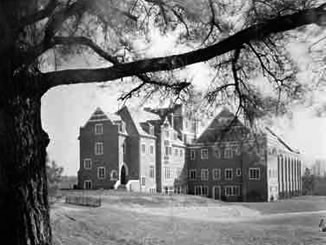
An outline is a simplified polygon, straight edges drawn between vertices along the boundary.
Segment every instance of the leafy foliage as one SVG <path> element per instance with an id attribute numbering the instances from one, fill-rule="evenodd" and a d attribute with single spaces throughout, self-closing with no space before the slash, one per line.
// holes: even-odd
<path id="1" fill-rule="evenodd" d="M 311 172 L 309 168 L 306 168 L 305 171 L 304 176 L 302 178 L 302 194 L 305 195 L 311 195 L 313 194 L 314 186 L 314 176 Z"/>
<path id="2" fill-rule="evenodd" d="M 51 163 L 48 159 L 46 169 L 47 175 L 48 193 L 50 201 L 51 202 L 55 201 L 58 195 L 59 185 L 59 184 L 61 181 L 62 174 L 64 169 L 63 168 L 63 167 L 58 166 L 55 161 L 51 161 Z"/>

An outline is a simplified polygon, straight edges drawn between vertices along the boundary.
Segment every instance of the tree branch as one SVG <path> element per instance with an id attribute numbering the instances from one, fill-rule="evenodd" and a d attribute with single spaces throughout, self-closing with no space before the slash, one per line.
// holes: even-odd
<path id="1" fill-rule="evenodd" d="M 262 40 L 269 35 L 294 29 L 301 26 L 311 24 L 325 25 L 324 20 L 326 14 L 325 5 L 319 7 L 301 11 L 297 13 L 276 18 L 266 22 L 254 25 L 237 33 L 214 45 L 208 47 L 185 53 L 163 57 L 147 59 L 128 63 L 120 64 L 105 68 L 93 69 L 76 69 L 60 71 L 50 72 L 42 75 L 44 80 L 44 86 L 48 89 L 52 87 L 67 84 L 85 83 L 94 82 L 108 81 L 130 76 L 143 74 L 149 72 L 172 70 L 196 63 L 206 61 L 212 58 L 240 48 L 245 43 L 255 40 Z"/>
<path id="2" fill-rule="evenodd" d="M 29 16 L 27 16 L 21 19 L 19 25 L 18 29 L 24 28 L 23 27 L 37 22 L 47 17 L 49 17 L 58 5 L 58 1 L 56 0 L 50 0 L 48 4 L 41 10 Z"/>

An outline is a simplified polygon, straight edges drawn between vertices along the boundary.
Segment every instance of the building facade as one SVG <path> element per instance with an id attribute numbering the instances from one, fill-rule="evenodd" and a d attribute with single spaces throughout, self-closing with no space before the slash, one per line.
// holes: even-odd
<path id="1" fill-rule="evenodd" d="M 268 127 L 255 131 L 246 126 L 229 111 L 225 109 L 212 119 L 200 134 L 196 121 L 187 110 L 184 105 L 177 105 L 172 108 L 133 110 L 125 107 L 114 114 L 105 113 L 99 108 L 95 111 L 84 127 L 80 128 L 80 168 L 78 174 L 78 187 L 84 189 L 95 189 L 100 188 L 115 189 L 122 188 L 132 191 L 175 193 L 185 193 L 204 196 L 216 199 L 231 201 L 270 201 L 300 195 L 302 190 L 301 186 L 302 164 L 299 153 L 290 147 Z"/>

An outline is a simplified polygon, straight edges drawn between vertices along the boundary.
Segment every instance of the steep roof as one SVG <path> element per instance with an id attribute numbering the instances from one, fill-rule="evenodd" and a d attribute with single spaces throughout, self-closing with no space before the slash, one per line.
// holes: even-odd
<path id="1" fill-rule="evenodd" d="M 122 121 L 121 117 L 119 115 L 110 113 L 106 113 L 99 107 L 97 107 L 85 124 L 85 125 L 89 122 L 94 122 L 109 121 L 113 124 L 118 123 L 116 122 Z"/>
<path id="2" fill-rule="evenodd" d="M 233 129 L 235 127 L 241 127 L 246 128 L 244 124 L 231 112 L 228 109 L 224 108 L 218 113 L 218 115 L 212 119 L 208 125 L 202 132 L 196 141 L 198 143 L 206 143 L 211 142 L 209 143 L 214 143 L 219 139 L 226 133 Z"/>
<path id="3" fill-rule="evenodd" d="M 148 136 L 152 137 L 154 136 L 148 133 L 144 130 L 143 125 L 145 123 L 149 123 L 149 125 L 151 121 L 160 121 L 161 119 L 158 115 L 141 109 L 131 109 L 125 106 L 116 113 L 119 114 L 125 112 L 129 114 L 130 118 L 129 118 L 134 126 L 137 134 L 144 136 Z"/>

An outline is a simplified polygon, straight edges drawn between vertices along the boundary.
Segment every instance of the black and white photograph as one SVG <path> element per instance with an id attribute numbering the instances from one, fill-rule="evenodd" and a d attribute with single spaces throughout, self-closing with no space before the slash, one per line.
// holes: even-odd
<path id="1" fill-rule="evenodd" d="M 0 244 L 7 245 L 265 245 L 321 245 L 326 243 L 326 0 L 0 0 Z"/>

